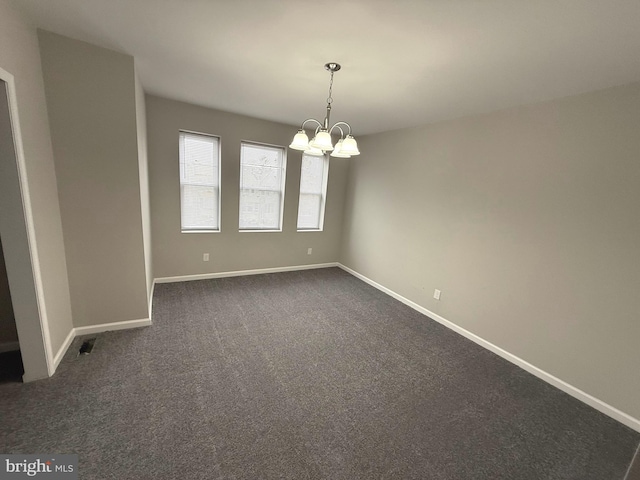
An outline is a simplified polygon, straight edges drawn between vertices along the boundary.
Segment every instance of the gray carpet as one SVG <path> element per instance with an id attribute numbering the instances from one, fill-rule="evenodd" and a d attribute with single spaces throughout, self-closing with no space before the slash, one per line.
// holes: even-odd
<path id="1" fill-rule="evenodd" d="M 337 268 L 156 285 L 153 327 L 99 334 L 92 355 L 76 356 L 81 340 L 77 338 L 52 379 L 26 384 L 0 384 L 1 453 L 78 453 L 81 479 L 444 479 L 451 480 L 542 479 L 623 480 L 640 438 L 638 434 L 434 322 Z"/>

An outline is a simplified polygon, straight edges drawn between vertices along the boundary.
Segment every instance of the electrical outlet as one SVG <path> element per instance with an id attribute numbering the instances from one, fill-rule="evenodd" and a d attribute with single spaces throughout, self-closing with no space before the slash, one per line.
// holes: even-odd
<path id="1" fill-rule="evenodd" d="M 308 248 L 307 250 L 307 254 L 310 255 L 312 254 L 312 248 Z"/>
<path id="2" fill-rule="evenodd" d="M 435 288 L 433 298 L 437 300 L 440 300 L 441 294 L 441 290 Z"/>
<path id="3" fill-rule="evenodd" d="M 203 261 L 208 262 L 209 260 L 209 253 L 204 253 L 203 256 Z"/>

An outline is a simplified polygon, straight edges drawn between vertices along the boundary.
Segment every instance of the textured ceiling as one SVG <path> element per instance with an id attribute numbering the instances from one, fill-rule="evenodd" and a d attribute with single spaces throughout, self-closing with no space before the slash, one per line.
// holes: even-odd
<path id="1" fill-rule="evenodd" d="M 323 118 L 329 75 L 322 67 L 328 61 L 340 62 L 344 68 L 335 75 L 332 119 L 349 121 L 356 135 L 417 125 L 559 97 L 640 80 L 640 0 L 394 0 L 316 1 L 290 0 L 12 0 L 34 25 L 48 30 L 133 55 L 145 91 L 170 98 L 295 125 L 309 117 Z"/>

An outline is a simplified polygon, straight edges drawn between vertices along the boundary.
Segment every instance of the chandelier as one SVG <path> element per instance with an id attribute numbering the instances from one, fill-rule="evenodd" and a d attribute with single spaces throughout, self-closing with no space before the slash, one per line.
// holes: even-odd
<path id="1" fill-rule="evenodd" d="M 330 151 L 332 157 L 347 158 L 360 154 L 355 138 L 351 135 L 351 128 L 348 123 L 340 121 L 329 127 L 331 107 L 333 101 L 332 96 L 333 77 L 335 72 L 339 71 L 342 67 L 337 63 L 327 63 L 324 68 L 329 71 L 331 76 L 329 87 L 329 94 L 327 99 L 326 114 L 323 122 L 311 118 L 304 121 L 289 147 L 296 150 L 304 151 L 306 155 L 323 156 Z M 314 137 L 309 141 L 308 137 L 304 129 L 308 121 L 317 124 Z M 331 136 L 334 130 L 339 130 L 340 134 L 340 138 L 334 147 Z M 347 131 L 345 136 L 345 130 L 341 127 L 346 127 Z"/>

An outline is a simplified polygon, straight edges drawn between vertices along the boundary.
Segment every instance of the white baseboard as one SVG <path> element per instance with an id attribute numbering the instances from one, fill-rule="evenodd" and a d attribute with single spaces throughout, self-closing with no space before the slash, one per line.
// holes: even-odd
<path id="1" fill-rule="evenodd" d="M 13 351 L 19 351 L 20 349 L 19 341 L 8 341 L 10 342 L 6 342 L 0 343 L 0 353 L 3 353 Z"/>
<path id="2" fill-rule="evenodd" d="M 633 417 L 558 378 L 497 346 L 486 340 L 406 298 L 342 264 L 338 263 L 338 267 L 423 314 L 503 358 L 579 400 L 636 431 L 640 432 L 640 420 Z"/>
<path id="3" fill-rule="evenodd" d="M 149 318 L 133 320 L 101 324 L 74 328 L 74 333 L 76 337 L 78 336 L 105 332 L 149 326 L 152 324 Z"/>
<path id="4" fill-rule="evenodd" d="M 187 281 L 208 279 L 241 276 L 254 275 L 294 271 L 325 268 L 340 266 L 335 262 L 329 263 L 280 267 L 267 268 L 263 269 L 256 269 L 236 271 L 231 271 L 215 273 L 200 274 L 168 277 L 162 277 L 154 279 L 154 283 L 169 283 Z"/>
<path id="5" fill-rule="evenodd" d="M 140 320 L 135 320 L 116 322 L 111 323 L 72 328 L 55 355 L 53 359 L 53 371 L 50 376 L 54 374 L 56 370 L 63 358 L 74 339 L 78 336 L 103 332 L 142 327 L 151 325 L 151 319 L 138 319 Z M 23 381 L 27 382 L 40 379 L 41 378 L 30 378 L 23 376 Z"/>
<path id="6" fill-rule="evenodd" d="M 157 280 L 153 279 L 152 284 L 150 295 L 149 300 L 148 298 L 149 306 L 148 304 L 149 314 L 149 319 L 152 323 L 153 297 L 155 289 L 156 281 Z"/>
<path id="7" fill-rule="evenodd" d="M 55 372 L 61 361 L 68 349 L 76 335 L 75 334 L 75 330 L 76 329 L 72 328 L 54 357 L 53 362 L 53 371 Z"/>

